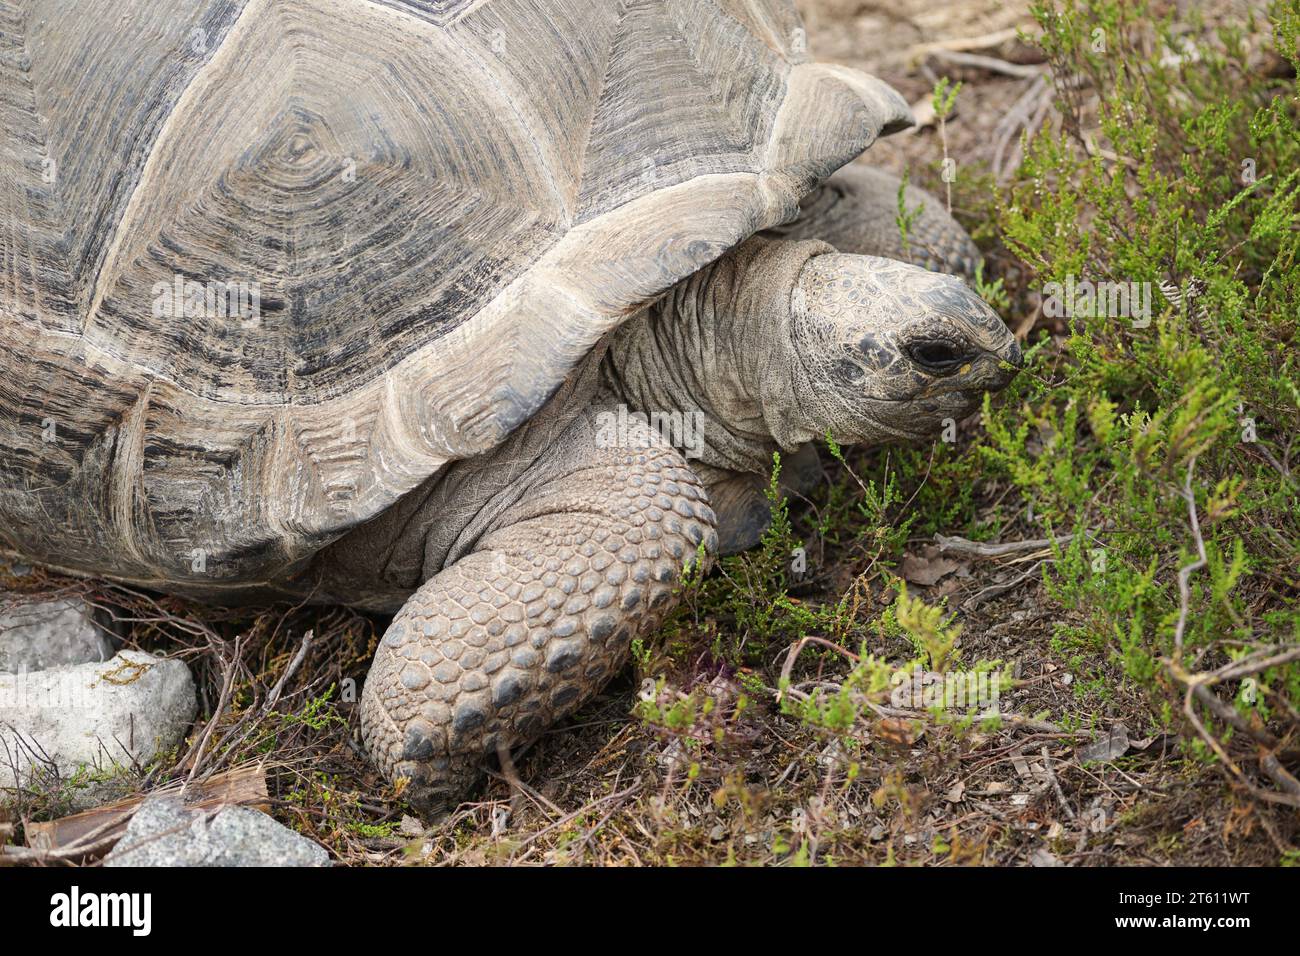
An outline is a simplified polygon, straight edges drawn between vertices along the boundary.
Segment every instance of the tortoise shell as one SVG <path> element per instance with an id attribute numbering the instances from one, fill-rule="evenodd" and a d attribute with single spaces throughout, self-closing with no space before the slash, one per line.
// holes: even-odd
<path id="1" fill-rule="evenodd" d="M 754 233 L 793 217 L 805 192 L 880 136 L 911 122 L 906 105 L 892 89 L 866 75 L 809 61 L 794 4 L 780 0 L 19 0 L 0 6 L 0 346 L 0 542 L 29 560 L 148 585 L 238 586 L 280 580 L 341 534 L 384 510 L 451 460 L 486 452 L 535 412 L 603 335 L 670 287 Z"/>

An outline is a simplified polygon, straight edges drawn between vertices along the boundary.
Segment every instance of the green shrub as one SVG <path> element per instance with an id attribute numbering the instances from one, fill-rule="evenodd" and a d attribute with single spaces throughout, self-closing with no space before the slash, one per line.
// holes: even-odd
<path id="1" fill-rule="evenodd" d="M 1049 595 L 1083 619 L 1073 643 L 1101 649 L 1178 714 L 1193 683 L 1208 682 L 1198 695 L 1179 727 L 1225 757 L 1235 727 L 1244 748 L 1228 768 L 1243 783 L 1300 806 L 1300 789 L 1287 769 L 1263 766 L 1249 746 L 1295 733 L 1300 664 L 1286 658 L 1300 640 L 1300 499 L 1291 459 L 1300 424 L 1300 364 L 1296 352 L 1300 312 L 1300 142 L 1296 77 L 1271 76 L 1252 60 L 1245 39 L 1257 25 L 1180 35 L 1143 0 L 1060 0 L 1033 5 L 1054 80 L 1059 121 L 1027 137 L 1022 163 L 992 209 L 1002 243 L 1026 267 L 1019 288 L 1008 289 L 1022 315 L 1045 303 L 1050 284 L 1084 281 L 1150 284 L 1150 319 L 1074 309 L 1060 334 L 1041 338 L 1008 397 L 984 406 L 985 431 L 973 448 L 981 476 L 1008 479 L 1047 530 L 1075 532 L 1046 575 Z M 1290 0 L 1270 7 L 1273 48 L 1295 71 L 1300 5 Z M 968 477 L 966 463 L 940 461 L 939 483 Z M 1233 660 L 1248 662 L 1227 675 L 1208 676 Z M 1255 671 L 1249 664 L 1282 654 L 1281 662 Z"/>

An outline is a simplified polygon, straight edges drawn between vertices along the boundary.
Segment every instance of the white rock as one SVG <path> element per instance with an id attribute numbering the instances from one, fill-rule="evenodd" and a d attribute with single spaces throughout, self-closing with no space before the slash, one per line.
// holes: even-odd
<path id="1" fill-rule="evenodd" d="M 82 766 L 104 771 L 146 762 L 179 744 L 198 711 L 195 689 L 188 667 L 182 661 L 161 659 L 139 651 L 124 651 L 105 662 L 62 667 L 21 674 L 0 674 L 0 791 L 31 780 L 33 770 L 52 760 L 64 780 L 73 777 Z"/>
<path id="2" fill-rule="evenodd" d="M 106 867 L 247 866 L 329 866 L 329 854 L 324 848 L 280 824 L 268 815 L 248 808 L 227 806 L 214 813 L 187 809 L 175 798 L 156 797 L 146 800 L 132 818 L 124 835 L 104 861 Z"/>
<path id="3" fill-rule="evenodd" d="M 62 598 L 53 600 L 24 603 L 0 612 L 0 672 L 19 673 L 37 671 L 60 666 L 106 661 L 113 656 L 113 647 L 94 607 L 78 598 Z"/>

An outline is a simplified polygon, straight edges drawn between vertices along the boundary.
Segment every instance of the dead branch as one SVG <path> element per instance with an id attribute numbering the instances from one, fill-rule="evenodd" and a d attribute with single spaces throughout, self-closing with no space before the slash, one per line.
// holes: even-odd
<path id="1" fill-rule="evenodd" d="M 1183 650 L 1184 633 L 1190 608 L 1190 588 L 1189 581 L 1191 574 L 1205 567 L 1207 562 L 1204 540 L 1201 533 L 1192 486 L 1192 479 L 1197 456 L 1193 454 L 1189 459 L 1185 481 L 1181 494 L 1187 503 L 1190 524 L 1198 556 L 1197 560 L 1181 568 L 1178 574 L 1178 581 L 1180 598 L 1179 613 L 1174 636 L 1174 654 L 1176 659 L 1181 659 Z"/>
<path id="2" fill-rule="evenodd" d="M 816 643 L 838 652 L 856 664 L 860 661 L 859 656 L 832 642 L 816 636 L 805 636 L 791 646 L 782 669 L 779 683 L 783 690 L 778 690 L 776 698 L 778 705 L 783 698 L 784 690 L 788 685 L 795 661 L 805 645 L 809 643 Z"/>
<path id="3" fill-rule="evenodd" d="M 1000 58 L 982 55 L 949 50 L 938 49 L 930 51 L 928 55 L 951 65 L 975 68 L 1018 78 L 1037 78 L 1046 74 L 1046 67 L 1039 65 L 1028 65 L 1009 62 Z"/>
<path id="4" fill-rule="evenodd" d="M 997 543 L 976 542 L 957 536 L 946 536 L 936 533 L 935 540 L 941 553 L 981 558 L 992 558 L 1048 548 L 1054 545 L 1061 546 L 1068 544 L 1073 538 L 1074 534 L 1061 535 L 1056 537 Z"/>
<path id="5" fill-rule="evenodd" d="M 1047 560 L 1038 562 L 1031 568 L 1009 581 L 984 588 L 963 603 L 962 610 L 967 611 L 972 610 L 991 599 L 1012 590 L 1039 572 Z"/>
<path id="6" fill-rule="evenodd" d="M 986 34 L 918 44 L 910 48 L 906 55 L 909 63 L 915 64 L 928 55 L 943 51 L 950 52 L 993 49 L 1004 43 L 1015 40 L 1021 35 L 1022 30 L 1027 32 L 1030 28 L 1013 27 Z"/>

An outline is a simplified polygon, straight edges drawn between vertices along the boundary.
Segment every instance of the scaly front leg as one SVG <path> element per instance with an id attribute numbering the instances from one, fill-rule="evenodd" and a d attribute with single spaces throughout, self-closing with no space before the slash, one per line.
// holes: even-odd
<path id="1" fill-rule="evenodd" d="M 384 635 L 363 691 L 361 720 L 365 745 L 387 777 L 409 779 L 412 805 L 426 811 L 457 802 L 480 777 L 483 761 L 498 750 L 529 742 L 592 696 L 625 664 L 632 638 L 655 628 L 675 602 L 674 587 L 702 542 L 710 553 L 716 548 L 715 519 L 701 483 L 678 452 L 662 443 L 656 434 L 633 423 L 623 447 L 599 448 L 593 412 L 579 417 L 524 477 L 526 491 L 463 556 L 426 582 L 408 601 Z"/>
<path id="2" fill-rule="evenodd" d="M 771 502 L 768 496 L 770 476 L 696 466 L 707 488 L 710 503 L 717 517 L 718 554 L 724 556 L 741 552 L 756 546 L 771 524 Z M 816 446 L 807 443 L 794 453 L 782 456 L 777 494 L 787 498 L 808 495 L 823 482 L 824 474 Z"/>

